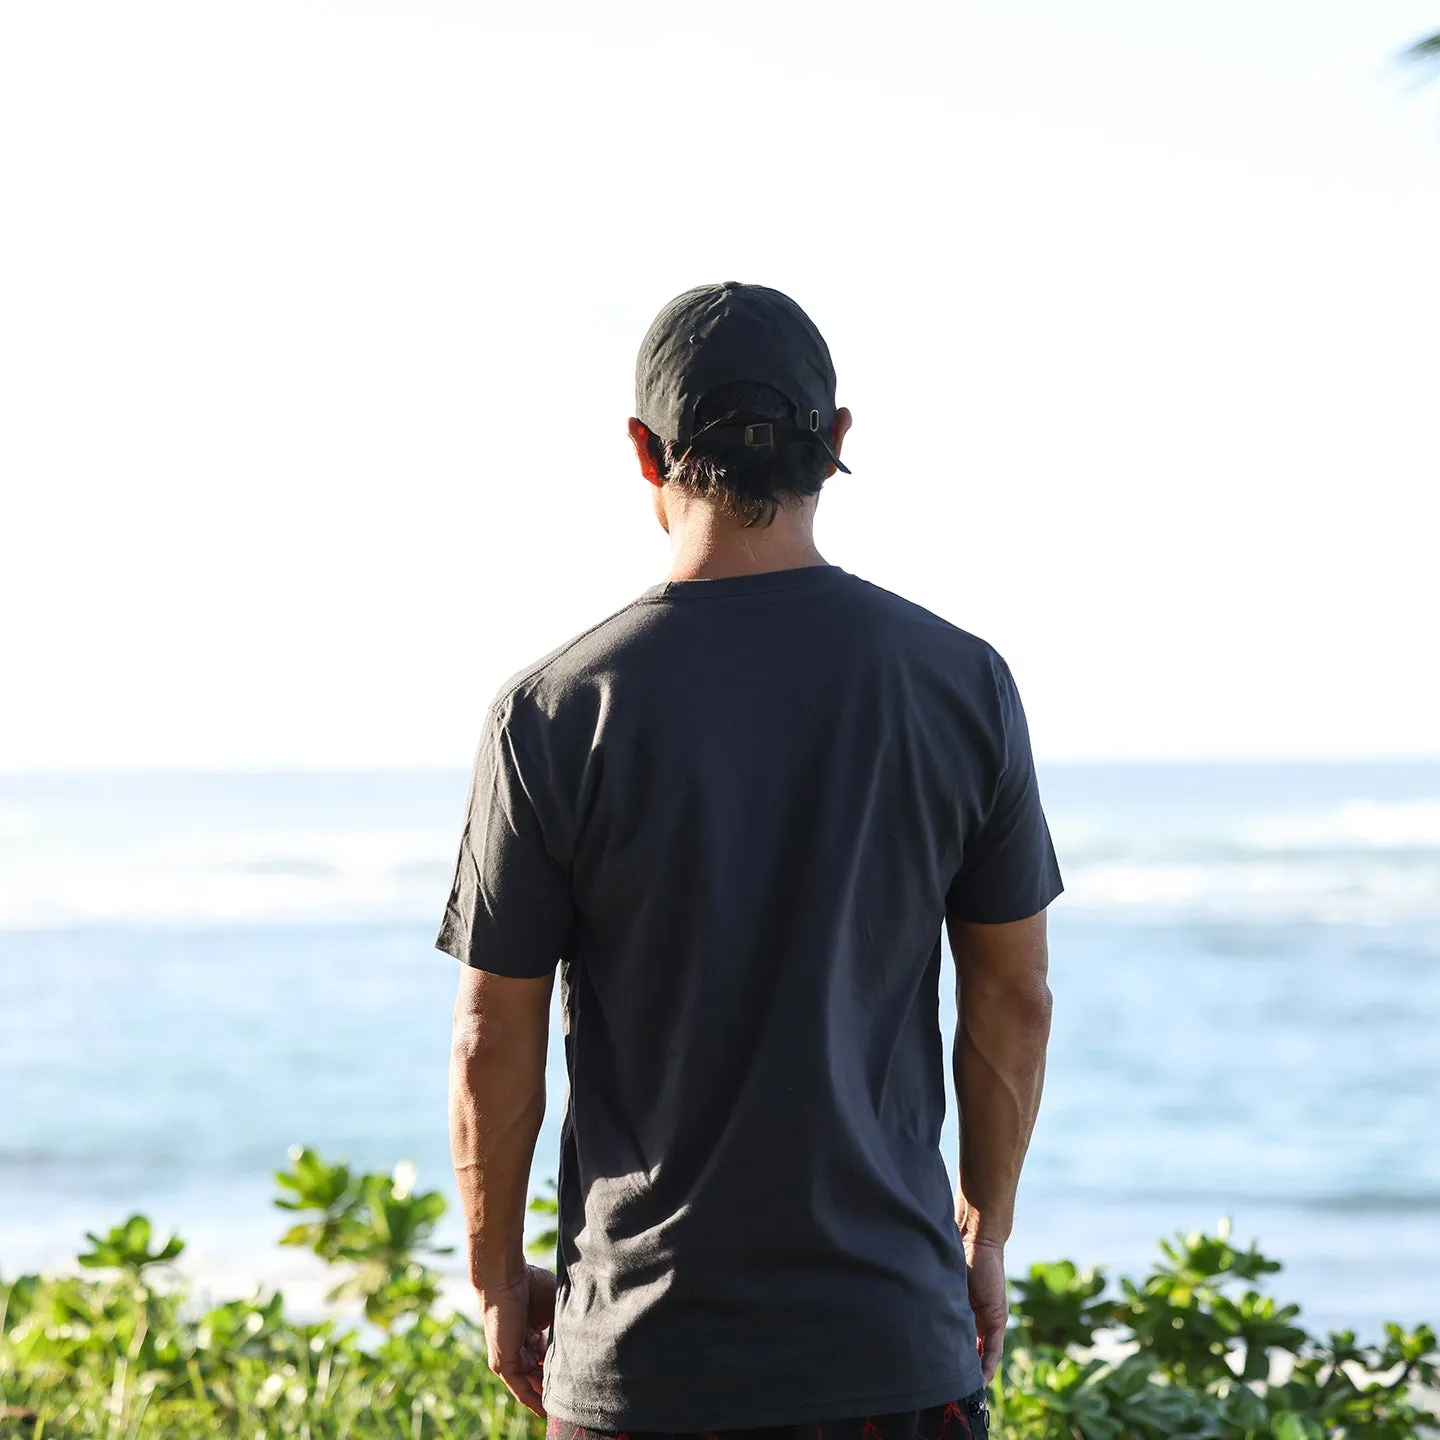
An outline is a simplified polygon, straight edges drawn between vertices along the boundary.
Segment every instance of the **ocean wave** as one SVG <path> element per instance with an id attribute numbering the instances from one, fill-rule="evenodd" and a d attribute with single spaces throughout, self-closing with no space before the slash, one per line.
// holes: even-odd
<path id="1" fill-rule="evenodd" d="M 452 855 L 437 842 L 418 853 L 398 837 L 375 837 L 365 843 L 336 843 L 326 857 L 294 852 L 265 858 L 215 855 L 132 855 L 123 863 L 90 863 L 79 872 L 72 868 L 35 867 L 27 873 L 10 873 L 0 901 L 0 930 L 54 929 L 101 923 L 140 925 L 436 922 L 449 889 Z M 1340 861 L 1322 858 L 1216 862 L 1124 860 L 1071 864 L 1061 855 L 1067 892 L 1059 903 L 1067 912 L 1134 920 L 1377 925 L 1440 921 L 1440 869 L 1432 864 Z"/>
<path id="2" fill-rule="evenodd" d="M 1419 799 L 1395 802 L 1352 800 L 1322 811 L 1264 818 L 1247 823 L 1241 830 L 1242 841 L 1258 852 L 1315 850 L 1331 852 L 1349 850 L 1420 852 L 1440 850 L 1440 799 Z"/>
<path id="3" fill-rule="evenodd" d="M 1083 864 L 1066 869 L 1066 906 L 1083 911 L 1138 914 L 1176 919 L 1217 919 L 1299 923 L 1379 925 L 1404 922 L 1440 920 L 1440 869 L 1431 863 L 1317 858 L 1210 862 L 1151 862 L 1119 861 Z"/>
<path id="4" fill-rule="evenodd" d="M 126 846 L 73 844 L 10 858 L 0 899 L 0 929 L 59 929 L 98 923 L 150 924 L 343 922 L 436 919 L 447 895 L 454 838 L 420 830 L 325 831 L 316 829 L 215 837 L 156 837 Z"/>
<path id="5" fill-rule="evenodd" d="M 294 813 L 286 786 L 273 781 L 261 804 L 240 810 L 246 792 L 187 800 L 185 807 L 147 815 L 143 790 L 108 808 L 94 800 L 0 805 L 0 930 L 49 929 L 104 923 L 143 925 L 434 922 L 446 899 L 458 836 L 458 818 L 416 824 L 415 808 L 352 827 L 324 823 L 339 801 L 323 795 L 306 814 Z M 1440 922 L 1440 798 L 1343 799 L 1307 809 L 1262 802 L 1164 805 L 1133 792 L 1110 808 L 1071 804 L 1050 817 L 1068 892 L 1061 904 L 1070 911 L 1129 920 L 1350 924 Z"/>
<path id="6" fill-rule="evenodd" d="M 1071 863 L 1162 862 L 1198 864 L 1297 859 L 1427 859 L 1440 864 L 1440 799 L 1425 798 L 1401 801 L 1351 800 L 1321 808 L 1254 814 L 1207 811 L 1198 807 L 1158 815 L 1119 805 L 1114 810 L 1055 810 L 1049 817 L 1058 852 Z"/>

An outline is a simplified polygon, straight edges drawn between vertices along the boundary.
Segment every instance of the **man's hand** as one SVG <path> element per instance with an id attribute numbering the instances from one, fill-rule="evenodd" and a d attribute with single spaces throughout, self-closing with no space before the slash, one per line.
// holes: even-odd
<path id="1" fill-rule="evenodd" d="M 546 1350 L 546 1332 L 554 1318 L 556 1279 L 551 1272 L 528 1264 L 523 1274 L 505 1286 L 483 1293 L 481 1299 L 489 1364 L 515 1398 L 538 1417 L 545 1418 L 542 1396 L 543 1368 Z"/>
<path id="2" fill-rule="evenodd" d="M 977 1341 L 984 1382 L 988 1387 L 1000 1364 L 1008 1318 L 1008 1306 L 1003 1245 L 966 1236 L 965 1241 L 969 1300 L 976 1321 Z"/>

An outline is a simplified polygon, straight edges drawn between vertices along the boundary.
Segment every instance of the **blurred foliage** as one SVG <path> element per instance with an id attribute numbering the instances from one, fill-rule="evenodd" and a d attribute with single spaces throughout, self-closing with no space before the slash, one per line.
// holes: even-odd
<path id="1" fill-rule="evenodd" d="M 333 1302 L 360 1302 L 368 1320 L 389 1331 L 403 1318 L 428 1313 L 439 1298 L 438 1278 L 418 1257 L 451 1253 L 448 1247 L 434 1247 L 429 1241 L 447 1203 L 440 1191 L 414 1193 L 415 1171 L 407 1161 L 398 1165 L 392 1175 L 372 1174 L 353 1177 L 345 1164 L 327 1164 L 308 1148 L 295 1147 L 290 1154 L 293 1170 L 277 1172 L 275 1179 L 286 1193 L 274 1202 L 284 1210 L 315 1214 L 317 1218 L 294 1225 L 280 1237 L 280 1244 L 307 1247 L 328 1264 L 349 1263 L 352 1272 L 326 1296 Z"/>
<path id="2" fill-rule="evenodd" d="M 1434 1330 L 1388 1325 L 1384 1345 L 1360 1346 L 1350 1331 L 1312 1338 L 1298 1322 L 1300 1310 L 1261 1293 L 1256 1284 L 1282 1267 L 1256 1250 L 1233 1247 L 1227 1221 L 1215 1236 L 1194 1233 L 1161 1243 L 1161 1260 L 1141 1282 L 1123 1279 L 1113 1295 L 1102 1271 L 1078 1272 L 1071 1262 L 1034 1265 L 1026 1277 L 1012 1281 L 1012 1330 L 992 1402 L 1000 1434 L 1030 1440 L 1161 1440 L 1193 1436 L 1232 1440 L 1411 1440 L 1438 1419 L 1420 1404 L 1414 1386 L 1434 1387 L 1440 1362 Z"/>
<path id="3" fill-rule="evenodd" d="M 554 1256 L 558 1245 L 558 1197 L 554 1180 L 545 1183 L 541 1193 L 531 1197 L 527 1209 L 535 1221 L 535 1227 L 526 1245 L 527 1255 L 536 1262 L 553 1267 Z"/>
<path id="4" fill-rule="evenodd" d="M 299 1148 L 278 1178 L 280 1207 L 298 1216 L 281 1243 L 306 1247 L 343 1276 L 329 1295 L 363 1313 L 369 1327 L 289 1315 L 279 1292 L 204 1307 L 195 1303 L 170 1264 L 184 1251 L 178 1238 L 158 1243 L 145 1216 L 133 1216 L 103 1236 L 90 1234 L 79 1264 L 98 1274 L 0 1279 L 0 1436 L 26 1440 L 234 1437 L 357 1440 L 481 1437 L 485 1440 L 538 1440 L 540 1425 L 511 1399 L 485 1363 L 483 1333 L 474 1322 L 439 1305 L 440 1280 L 424 1259 L 444 1253 L 431 1239 L 446 1206 L 438 1192 L 415 1192 L 413 1167 L 361 1176 Z M 1080 1271 L 1069 1261 L 1037 1266 L 1013 1282 L 1013 1325 L 993 1397 L 997 1433 L 1013 1440 L 1164 1440 L 1192 1436 L 1231 1440 L 1409 1440 L 1437 1420 L 1419 1406 L 1413 1387 L 1436 1384 L 1435 1332 L 1387 1327 L 1384 1344 L 1363 1347 L 1348 1331 L 1314 1339 L 1300 1326 L 1297 1307 L 1278 1304 L 1257 1287 L 1280 1267 L 1253 1248 L 1238 1250 L 1224 1225 L 1216 1236 L 1193 1234 L 1162 1244 L 1160 1262 L 1140 1281 L 1122 1280 L 1113 1292 L 1102 1271 Z M 531 1202 L 533 1253 L 554 1251 L 556 1208 L 553 1185 Z"/>
<path id="5" fill-rule="evenodd" d="M 1425 62 L 1440 62 L 1440 31 L 1415 42 L 1403 52 L 1402 59 Z"/>

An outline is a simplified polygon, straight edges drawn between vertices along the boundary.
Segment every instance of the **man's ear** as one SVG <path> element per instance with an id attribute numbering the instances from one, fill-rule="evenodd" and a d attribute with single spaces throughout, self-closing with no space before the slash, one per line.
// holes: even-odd
<path id="1" fill-rule="evenodd" d="M 642 475 L 653 485 L 660 486 L 664 483 L 651 450 L 651 433 L 638 419 L 631 417 L 628 422 L 628 432 L 638 458 Z"/>
<path id="2" fill-rule="evenodd" d="M 836 412 L 830 431 L 830 448 L 836 456 L 840 456 L 844 439 L 851 427 L 853 418 L 848 408 L 840 407 Z M 834 464 L 827 464 L 825 479 L 837 473 Z"/>

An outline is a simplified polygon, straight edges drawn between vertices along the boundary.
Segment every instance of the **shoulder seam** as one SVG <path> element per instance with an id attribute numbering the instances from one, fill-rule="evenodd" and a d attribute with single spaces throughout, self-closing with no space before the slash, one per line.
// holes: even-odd
<path id="1" fill-rule="evenodd" d="M 871 590 L 899 602 L 911 610 L 927 616 L 955 634 L 973 643 L 997 658 L 1002 658 L 991 642 L 942 615 L 901 594 L 862 577 L 857 577 L 860 582 Z"/>
<path id="2" fill-rule="evenodd" d="M 577 644 L 642 602 L 644 597 L 636 598 L 574 636 L 559 648 L 520 672 L 493 699 L 489 708 L 499 724 L 499 713 L 522 686 L 539 675 L 570 652 Z"/>

